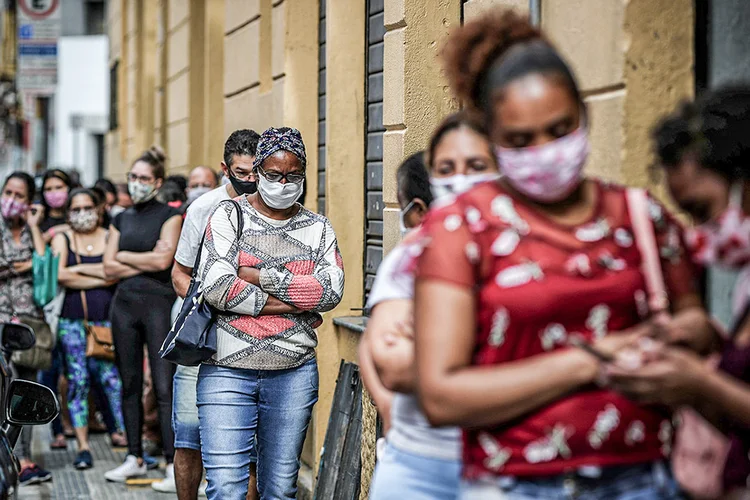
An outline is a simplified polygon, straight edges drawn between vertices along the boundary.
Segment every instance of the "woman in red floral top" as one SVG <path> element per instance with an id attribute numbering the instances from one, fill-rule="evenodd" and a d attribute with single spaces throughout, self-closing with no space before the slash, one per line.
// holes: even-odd
<path id="1" fill-rule="evenodd" d="M 511 12 L 500 12 L 466 24 L 453 35 L 446 49 L 447 71 L 456 95 L 485 117 L 504 179 L 479 186 L 429 215 L 416 274 L 416 345 L 420 400 L 432 424 L 463 426 L 465 498 L 550 498 L 579 497 L 608 499 L 675 498 L 679 495 L 666 463 L 672 440 L 671 416 L 666 409 L 642 406 L 613 391 L 596 385 L 601 361 L 583 350 L 568 348 L 571 338 L 579 337 L 609 355 L 658 330 L 648 322 L 649 312 L 641 261 L 628 213 L 624 188 L 582 176 L 589 148 L 585 107 L 571 71 L 548 41 L 525 20 Z M 685 255 L 681 227 L 652 199 L 650 210 L 660 249 L 674 319 L 660 330 L 666 340 L 701 348 L 710 336 L 710 327 L 693 284 L 693 268 Z"/>

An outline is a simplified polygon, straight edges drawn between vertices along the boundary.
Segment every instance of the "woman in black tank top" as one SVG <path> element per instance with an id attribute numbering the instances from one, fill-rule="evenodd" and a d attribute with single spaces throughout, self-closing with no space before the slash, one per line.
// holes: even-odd
<path id="1" fill-rule="evenodd" d="M 79 471 L 93 466 L 88 437 L 88 396 L 90 388 L 90 376 L 94 377 L 106 395 L 109 407 L 118 430 L 122 431 L 124 427 L 121 406 L 122 386 L 118 372 L 113 362 L 86 357 L 87 332 L 84 323 L 85 319 L 90 325 L 111 326 L 108 318 L 116 281 L 107 278 L 104 272 L 103 257 L 106 246 L 107 231 L 98 225 L 104 209 L 95 193 L 88 189 L 76 189 L 71 194 L 66 206 L 67 221 L 70 229 L 55 236 L 52 242 L 53 249 L 60 258 L 58 281 L 65 289 L 65 297 L 58 328 L 59 339 L 63 350 L 68 381 L 68 406 L 78 442 L 78 453 L 73 464 Z M 86 298 L 85 307 L 83 301 L 84 293 Z"/>
<path id="2" fill-rule="evenodd" d="M 144 343 L 148 349 L 150 371 L 157 402 L 164 454 L 168 464 L 167 473 L 169 480 L 173 478 L 174 437 L 171 425 L 173 364 L 161 359 L 158 352 L 170 328 L 170 312 L 176 296 L 171 284 L 171 268 L 182 222 L 181 214 L 176 210 L 157 201 L 156 195 L 164 180 L 164 154 L 159 148 L 150 148 L 135 161 L 128 176 L 130 193 L 135 205 L 116 216 L 111 227 L 104 259 L 104 269 L 107 277 L 120 279 L 111 310 L 112 329 L 116 352 L 116 361 L 123 383 L 123 409 L 128 445 L 128 456 L 123 464 L 105 474 L 106 480 L 124 483 L 128 478 L 146 475 L 141 434 L 143 419 Z"/>

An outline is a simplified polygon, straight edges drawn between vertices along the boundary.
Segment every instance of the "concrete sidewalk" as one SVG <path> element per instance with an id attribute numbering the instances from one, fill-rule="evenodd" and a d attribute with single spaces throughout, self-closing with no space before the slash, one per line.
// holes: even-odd
<path id="1" fill-rule="evenodd" d="M 176 498 L 176 495 L 159 493 L 152 490 L 150 486 L 128 487 L 122 484 L 108 482 L 104 477 L 105 472 L 119 465 L 125 459 L 126 449 L 122 448 L 112 449 L 109 444 L 109 438 L 104 434 L 92 435 L 91 443 L 94 467 L 86 471 L 77 471 L 72 465 L 76 452 L 75 440 L 68 440 L 68 450 L 53 450 L 49 449 L 50 431 L 48 426 L 35 428 L 34 450 L 34 458 L 40 466 L 52 472 L 53 478 L 51 482 L 19 488 L 19 500 L 106 500 L 110 499 L 125 500 L 160 499 L 165 500 Z M 163 470 L 149 471 L 148 477 L 163 478 Z"/>

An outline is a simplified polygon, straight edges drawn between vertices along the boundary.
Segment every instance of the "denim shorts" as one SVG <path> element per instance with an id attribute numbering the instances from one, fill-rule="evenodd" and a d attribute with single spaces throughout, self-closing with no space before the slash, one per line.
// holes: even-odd
<path id="1" fill-rule="evenodd" d="M 376 465 L 369 496 L 370 500 L 455 500 L 458 496 L 460 480 L 461 466 L 461 460 L 452 460 L 438 459 L 407 452 L 386 443 L 385 450 Z"/>
<path id="2" fill-rule="evenodd" d="M 196 389 L 199 367 L 178 366 L 174 375 L 173 386 L 172 425 L 175 437 L 174 448 L 190 449 L 200 451 L 201 447 Z"/>
<path id="3" fill-rule="evenodd" d="M 599 477 L 585 477 L 579 474 L 570 474 L 541 478 L 525 478 L 501 477 L 490 480 L 464 481 L 461 486 L 461 499 L 512 500 L 550 499 L 591 500 L 676 500 L 684 498 L 667 464 L 660 462 L 656 463 L 603 468 Z"/>

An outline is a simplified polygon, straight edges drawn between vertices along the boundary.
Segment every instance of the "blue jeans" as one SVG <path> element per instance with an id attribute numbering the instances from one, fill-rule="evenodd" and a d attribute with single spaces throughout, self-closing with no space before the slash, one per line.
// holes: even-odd
<path id="1" fill-rule="evenodd" d="M 682 498 L 678 486 L 666 464 L 658 463 L 603 468 L 599 477 L 590 478 L 575 474 L 571 474 L 542 478 L 523 478 L 501 477 L 491 481 L 475 481 L 461 483 L 461 499 L 512 500 L 550 499 L 601 500 L 676 500 Z"/>
<path id="2" fill-rule="evenodd" d="M 202 365 L 198 377 L 197 393 L 203 461 L 208 480 L 207 499 L 244 500 L 248 489 L 251 454 L 257 443 L 257 473 L 258 489 L 261 499 L 295 499 L 301 452 L 314 405 L 318 398 L 318 375 L 316 359 L 297 368 L 285 370 L 251 370 Z"/>
<path id="3" fill-rule="evenodd" d="M 174 448 L 190 449 L 200 451 L 201 446 L 197 400 L 197 386 L 199 367 L 177 366 L 173 382 L 172 426 L 175 437 Z M 257 462 L 256 448 L 254 447 L 251 453 L 251 462 Z"/>
<path id="4" fill-rule="evenodd" d="M 461 461 L 437 459 L 419 455 L 400 450 L 388 444 L 382 458 L 377 462 L 370 491 L 370 500 L 454 500 L 458 497 L 461 468 Z"/>

